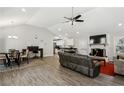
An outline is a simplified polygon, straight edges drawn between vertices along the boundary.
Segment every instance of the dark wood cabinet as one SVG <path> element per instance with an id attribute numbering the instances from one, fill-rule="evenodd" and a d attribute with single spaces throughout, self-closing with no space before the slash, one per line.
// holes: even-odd
<path id="1" fill-rule="evenodd" d="M 43 58 L 43 48 L 40 48 L 38 49 L 40 53 L 40 58 Z"/>
<path id="2" fill-rule="evenodd" d="M 34 52 L 36 58 L 36 54 L 39 53 L 40 53 L 40 58 L 43 58 L 43 48 L 39 48 L 39 46 L 28 46 L 27 48 L 30 52 L 31 50 L 33 54 Z"/>

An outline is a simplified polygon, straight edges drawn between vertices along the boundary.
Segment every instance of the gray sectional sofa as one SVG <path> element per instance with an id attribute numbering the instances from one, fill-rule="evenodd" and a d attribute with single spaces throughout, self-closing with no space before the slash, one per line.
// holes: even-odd
<path id="1" fill-rule="evenodd" d="M 88 56 L 86 55 L 73 54 L 64 52 L 60 52 L 58 53 L 59 55 L 59 61 L 62 66 L 69 68 L 72 70 L 79 72 L 90 77 L 95 77 L 99 75 L 100 71 L 100 65 L 96 63 L 93 63 L 92 59 Z"/>

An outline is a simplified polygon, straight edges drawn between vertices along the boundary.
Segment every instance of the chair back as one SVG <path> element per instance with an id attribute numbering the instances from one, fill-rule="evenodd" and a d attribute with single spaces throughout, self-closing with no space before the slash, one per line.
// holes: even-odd
<path id="1" fill-rule="evenodd" d="M 7 53 L 5 55 L 8 62 L 9 65 L 10 63 L 10 59 Z"/>
<path id="2" fill-rule="evenodd" d="M 22 54 L 24 55 L 25 54 L 27 49 L 22 49 Z"/>
<path id="3" fill-rule="evenodd" d="M 17 58 L 21 55 L 20 54 L 19 50 L 15 50 L 14 55 L 15 58 Z"/>
<path id="4" fill-rule="evenodd" d="M 10 56 L 12 57 L 16 56 L 14 55 L 15 53 L 15 49 L 9 49 Z"/>
<path id="5" fill-rule="evenodd" d="M 27 48 L 26 51 L 25 55 L 28 57 L 29 55 L 29 50 Z"/>
<path id="6" fill-rule="evenodd" d="M 19 62 L 20 60 L 20 52 L 18 51 L 16 52 L 16 56 L 15 60 Z"/>
<path id="7" fill-rule="evenodd" d="M 11 55 L 12 55 L 13 58 L 17 58 L 19 51 L 20 50 L 14 50 Z"/>
<path id="8" fill-rule="evenodd" d="M 9 53 L 11 53 L 15 51 L 15 49 L 9 49 Z"/>
<path id="9" fill-rule="evenodd" d="M 20 58 L 20 54 L 19 50 L 16 50 L 14 54 L 14 57 L 15 61 L 18 65 L 19 67 L 20 65 L 20 61 L 21 63 Z"/>

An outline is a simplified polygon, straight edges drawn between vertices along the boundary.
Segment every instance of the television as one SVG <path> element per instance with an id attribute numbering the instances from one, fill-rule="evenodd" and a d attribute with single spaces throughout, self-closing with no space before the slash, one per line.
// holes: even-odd
<path id="1" fill-rule="evenodd" d="M 34 46 L 33 49 L 33 53 L 38 53 L 39 46 L 38 48 L 38 46 Z"/>
<path id="2" fill-rule="evenodd" d="M 103 35 L 98 35 L 90 36 L 90 44 L 106 44 L 106 34 L 101 34 Z"/>
<path id="3" fill-rule="evenodd" d="M 34 53 L 38 53 L 39 46 L 28 46 L 27 49 L 28 47 L 29 51 L 32 51 Z"/>

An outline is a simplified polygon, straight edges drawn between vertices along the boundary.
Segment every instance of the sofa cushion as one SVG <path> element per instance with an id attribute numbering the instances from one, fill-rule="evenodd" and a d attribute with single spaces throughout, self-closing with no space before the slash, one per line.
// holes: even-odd
<path id="1" fill-rule="evenodd" d="M 60 52 L 62 53 L 58 53 L 59 55 L 60 60 L 59 58 L 59 60 L 61 65 L 63 65 L 63 66 L 71 69 L 79 72 L 89 76 L 91 77 L 95 77 L 99 75 L 99 69 L 97 65 L 96 67 L 95 64 L 93 64 L 92 60 L 89 56 L 85 55 L 72 54 L 68 53 Z M 96 69 L 97 67 L 98 69 Z"/>

